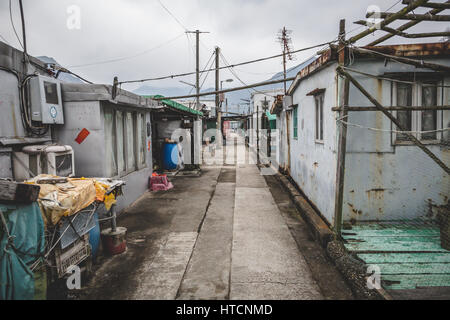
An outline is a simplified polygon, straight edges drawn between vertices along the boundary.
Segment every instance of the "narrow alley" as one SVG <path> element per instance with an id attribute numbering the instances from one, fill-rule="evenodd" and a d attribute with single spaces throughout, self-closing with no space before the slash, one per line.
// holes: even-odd
<path id="1" fill-rule="evenodd" d="M 352 294 L 339 273 L 325 257 L 323 249 L 311 238 L 308 229 L 274 175 L 262 177 L 256 165 L 235 164 L 204 166 L 200 175 L 175 177 L 173 181 L 175 188 L 167 192 L 148 192 L 119 218 L 120 224 L 128 228 L 128 248 L 126 253 L 103 261 L 93 277 L 74 299 L 181 299 L 185 300 L 236 299 L 292 299 L 352 299 Z"/>
<path id="2" fill-rule="evenodd" d="M 280 317 L 282 312 L 298 315 L 308 305 L 320 312 L 340 312 L 334 308 L 317 308 L 315 301 L 450 300 L 450 28 L 450 0 L 266 1 L 100 1 L 0 0 L 0 247 L 0 300 L 137 301 L 151 301 L 144 306 L 150 317 L 162 310 L 164 318 Z"/>

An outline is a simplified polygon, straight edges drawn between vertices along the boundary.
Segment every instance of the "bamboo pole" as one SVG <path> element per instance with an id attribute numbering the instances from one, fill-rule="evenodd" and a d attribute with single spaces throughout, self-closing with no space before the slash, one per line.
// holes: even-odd
<path id="1" fill-rule="evenodd" d="M 380 29 L 393 35 L 395 35 L 410 39 L 422 38 L 433 37 L 445 37 L 450 36 L 450 32 L 437 32 L 421 33 L 409 34 L 396 29 L 391 28 L 387 27 L 383 27 Z M 367 26 L 370 24 L 366 21 L 364 20 L 360 20 L 353 23 L 357 24 Z"/>
<path id="2" fill-rule="evenodd" d="M 427 2 L 429 1 L 427 0 L 417 0 L 410 3 L 410 4 L 391 16 L 383 20 L 379 25 L 380 27 L 384 27 L 406 14 L 421 6 Z M 347 41 L 348 44 L 352 44 L 370 34 L 378 30 L 377 25 L 374 25 L 366 30 L 354 36 Z"/>
<path id="3" fill-rule="evenodd" d="M 440 15 L 418 14 L 406 14 L 395 18 L 397 19 L 395 20 L 400 20 L 421 21 L 426 21 L 445 22 L 450 21 L 450 15 Z M 396 15 L 396 13 L 380 12 L 371 12 L 366 15 L 367 18 L 371 17 L 372 15 L 376 15 L 378 19 L 379 18 L 384 19 L 388 19 Z"/>
<path id="4" fill-rule="evenodd" d="M 450 66 L 443 65 L 434 63 L 426 62 L 422 60 L 418 60 L 402 57 L 381 53 L 376 51 L 363 48 L 356 47 L 352 47 L 352 50 L 374 57 L 381 57 L 385 59 L 388 59 L 406 64 L 412 65 L 418 68 L 423 68 L 430 69 L 436 71 L 450 72 Z"/>
<path id="5" fill-rule="evenodd" d="M 368 46 L 374 46 L 379 44 L 393 37 L 395 35 L 391 34 L 386 34 L 388 35 L 383 36 L 376 40 L 368 44 Z M 404 24 L 397 28 L 398 31 L 404 31 L 420 23 L 422 21 L 411 21 L 405 24 Z M 440 8 L 436 7 L 435 9 L 431 10 L 425 14 L 431 15 L 434 15 L 439 13 L 446 9 L 447 8 Z M 450 0 L 449 0 L 442 4 L 443 5 L 450 6 Z M 431 5 L 431 3 L 427 3 L 422 5 L 422 7 L 426 7 L 427 5 Z"/>
<path id="6" fill-rule="evenodd" d="M 443 105 L 441 106 L 397 106 L 383 107 L 385 110 L 390 111 L 436 111 L 445 110 L 450 111 L 450 105 Z M 334 107 L 330 110 L 337 112 L 343 111 L 345 109 L 348 111 L 356 112 L 361 111 L 380 111 L 379 108 L 375 107 L 367 106 L 346 106 L 344 107 Z"/>

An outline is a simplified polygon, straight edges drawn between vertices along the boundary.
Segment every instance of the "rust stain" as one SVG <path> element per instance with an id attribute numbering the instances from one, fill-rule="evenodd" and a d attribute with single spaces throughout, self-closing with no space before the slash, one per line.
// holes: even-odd
<path id="1" fill-rule="evenodd" d="M 441 42 L 443 43 L 427 43 L 413 44 L 393 45 L 377 46 L 365 47 L 365 48 L 382 53 L 386 54 L 399 56 L 404 57 L 416 57 L 450 55 L 450 47 L 449 43 Z"/>

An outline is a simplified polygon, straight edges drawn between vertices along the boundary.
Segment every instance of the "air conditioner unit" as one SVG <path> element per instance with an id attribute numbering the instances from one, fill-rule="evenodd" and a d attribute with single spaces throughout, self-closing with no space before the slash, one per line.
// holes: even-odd
<path id="1" fill-rule="evenodd" d="M 71 146 L 44 145 L 25 146 L 21 152 L 14 152 L 13 155 L 14 176 L 16 181 L 26 180 L 40 174 L 47 174 L 65 177 L 71 177 L 75 175 L 74 156 L 73 150 Z"/>

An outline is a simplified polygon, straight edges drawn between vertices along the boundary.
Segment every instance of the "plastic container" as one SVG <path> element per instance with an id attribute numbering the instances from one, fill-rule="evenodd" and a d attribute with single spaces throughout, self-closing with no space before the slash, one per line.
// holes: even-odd
<path id="1" fill-rule="evenodd" d="M 164 169 L 169 170 L 175 170 L 178 166 L 179 159 L 178 154 L 178 148 L 176 143 L 165 143 L 163 149 L 163 165 Z"/>
<path id="2" fill-rule="evenodd" d="M 95 258 L 96 259 L 100 242 L 100 228 L 98 218 L 98 214 L 96 211 L 93 216 L 94 222 L 95 220 L 95 224 L 94 228 L 90 230 L 89 235 L 89 242 L 91 246 L 92 252 L 92 257 L 95 262 Z"/>
<path id="3" fill-rule="evenodd" d="M 127 229 L 123 227 L 117 227 L 116 231 L 114 232 L 109 228 L 102 231 L 101 233 L 103 248 L 107 254 L 112 255 L 116 255 L 125 252 L 126 248 L 126 237 Z"/>

